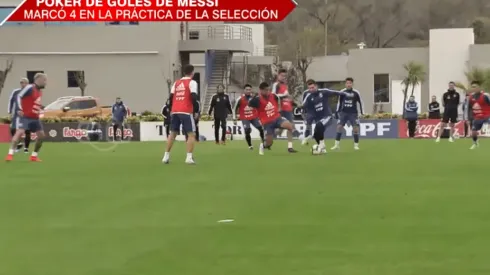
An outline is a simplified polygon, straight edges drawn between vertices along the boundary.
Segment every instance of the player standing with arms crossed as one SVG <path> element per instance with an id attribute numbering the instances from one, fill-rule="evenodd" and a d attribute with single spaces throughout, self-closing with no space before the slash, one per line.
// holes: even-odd
<path id="1" fill-rule="evenodd" d="M 280 69 L 278 73 L 277 80 L 273 85 L 272 89 L 272 93 L 277 95 L 280 100 L 281 108 L 280 114 L 284 118 L 290 122 L 294 126 L 293 121 L 294 120 L 293 109 L 293 102 L 288 92 L 287 77 L 287 71 L 284 69 Z M 287 132 L 288 146 L 288 151 L 293 153 L 296 152 L 293 148 L 293 134 L 294 128 Z"/>
<path id="2" fill-rule="evenodd" d="M 346 88 L 341 91 L 344 92 L 348 95 L 343 95 L 339 96 L 338 101 L 337 107 L 338 121 L 336 139 L 335 144 L 330 150 L 336 150 L 340 149 L 340 142 L 343 130 L 346 124 L 349 123 L 352 128 L 353 126 L 354 149 L 359 151 L 359 130 L 360 127 L 359 112 L 362 116 L 364 113 L 363 103 L 359 91 L 353 88 L 353 78 L 348 77 L 345 81 Z M 357 106 L 358 106 L 359 104 L 359 110 Z"/>
<path id="3" fill-rule="evenodd" d="M 186 65 L 183 70 L 185 76 L 173 84 L 169 100 L 171 113 L 171 133 L 167 141 L 166 151 L 162 160 L 163 163 L 168 164 L 170 160 L 170 152 L 177 135 L 179 134 L 181 125 L 188 137 L 186 142 L 187 146 L 186 164 L 195 164 L 193 157 L 193 153 L 195 141 L 195 134 L 196 128 L 194 115 L 197 117 L 198 106 L 198 83 L 192 79 L 194 72 L 194 66 L 190 65 Z"/>
<path id="4" fill-rule="evenodd" d="M 41 107 L 42 109 L 41 101 L 42 91 L 40 90 L 45 88 L 47 81 L 47 76 L 42 73 L 37 73 L 34 77 L 34 84 L 30 84 L 24 87 L 19 93 L 17 97 L 18 101 L 17 103 L 19 109 L 17 113 L 20 117 L 16 132 L 12 139 L 12 143 L 5 161 L 12 161 L 15 150 L 20 139 L 25 133 L 28 130 L 36 133 L 37 137 L 34 150 L 29 160 L 33 162 L 38 162 L 42 161 L 38 158 L 38 154 L 42 146 L 44 137 L 44 131 L 40 119 Z"/>
<path id="5" fill-rule="evenodd" d="M 245 134 L 245 138 L 250 150 L 253 150 L 251 139 L 251 125 L 259 131 L 260 137 L 263 144 L 264 140 L 264 131 L 262 126 L 258 118 L 258 111 L 254 108 L 249 107 L 248 104 L 249 102 L 254 96 L 252 92 L 252 86 L 247 83 L 244 87 L 244 93 L 236 102 L 234 116 L 234 121 L 236 121 L 236 117 L 237 113 L 242 123 L 244 130 Z"/>
<path id="6" fill-rule="evenodd" d="M 455 89 L 455 82 L 449 82 L 449 87 L 447 91 L 443 95 L 442 101 L 444 107 L 444 111 L 441 125 L 439 129 L 439 134 L 437 138 L 436 137 L 436 142 L 440 142 L 440 139 L 444 131 L 444 130 L 448 123 L 450 127 L 449 142 L 455 142 L 453 137 L 454 133 L 454 127 L 458 120 L 458 109 L 460 102 L 460 97 L 459 93 Z"/>
<path id="7" fill-rule="evenodd" d="M 264 143 L 261 143 L 259 149 L 259 154 L 264 156 L 264 148 L 270 149 L 273 143 L 274 133 L 276 129 L 284 129 L 292 131 L 294 127 L 293 124 L 281 116 L 280 111 L 280 101 L 277 95 L 270 92 L 269 85 L 263 81 L 259 86 L 260 94 L 249 101 L 249 106 L 257 109 L 259 118 L 265 130 L 265 139 Z M 296 153 L 296 150 L 289 150 L 290 153 Z"/>
<path id="8" fill-rule="evenodd" d="M 330 107 L 328 98 L 331 96 L 352 96 L 342 92 L 336 91 L 328 89 L 318 89 L 316 82 L 312 79 L 309 79 L 307 82 L 309 92 L 303 101 L 303 105 L 306 111 L 312 117 L 312 122 L 315 126 L 313 132 L 313 137 L 318 145 L 313 147 L 314 148 L 312 152 L 314 154 L 326 153 L 326 150 L 324 140 L 324 134 L 327 128 L 332 122 L 332 112 Z"/>
<path id="9" fill-rule="evenodd" d="M 485 123 L 490 123 L 490 95 L 482 91 L 480 87 L 480 83 L 477 81 L 473 81 L 471 84 L 471 88 L 474 92 L 470 94 L 467 101 L 469 106 L 466 106 L 465 110 L 468 110 L 468 107 L 472 110 L 473 116 L 472 134 L 473 144 L 470 148 L 472 150 L 479 146 L 478 137 L 479 132 L 482 128 Z"/>

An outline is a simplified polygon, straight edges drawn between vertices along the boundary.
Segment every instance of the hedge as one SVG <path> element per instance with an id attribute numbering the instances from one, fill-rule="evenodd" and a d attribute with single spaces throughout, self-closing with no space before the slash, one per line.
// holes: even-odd
<path id="1" fill-rule="evenodd" d="M 110 122 L 112 118 L 108 117 L 85 118 L 83 117 L 71 117 L 69 118 L 46 118 L 40 119 L 46 123 L 74 122 Z M 163 121 L 163 116 L 160 114 L 145 111 L 143 115 L 133 116 L 127 118 L 126 122 L 129 123 L 148 122 Z M 388 113 L 382 113 L 378 114 L 373 115 L 369 114 L 361 116 L 361 119 L 402 119 L 402 116 L 400 115 Z M 6 124 L 10 124 L 11 120 L 10 117 L 0 117 L 0 123 Z M 212 117 L 206 115 L 202 115 L 200 119 L 202 121 L 213 121 Z M 424 113 L 419 115 L 419 119 L 427 119 L 429 114 Z"/>

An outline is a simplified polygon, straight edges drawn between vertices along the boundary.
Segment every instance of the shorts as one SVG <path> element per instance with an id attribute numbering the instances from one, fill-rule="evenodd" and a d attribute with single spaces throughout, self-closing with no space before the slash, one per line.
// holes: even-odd
<path id="1" fill-rule="evenodd" d="M 349 124 L 351 126 L 359 126 L 360 124 L 359 118 L 357 114 L 345 113 L 341 112 L 339 115 L 339 118 L 337 124 L 343 126 L 344 126 L 347 124 Z"/>
<path id="2" fill-rule="evenodd" d="M 124 125 L 124 121 L 122 121 L 114 120 L 113 118 L 112 123 L 113 126 L 118 126 L 120 127 Z"/>
<path id="3" fill-rule="evenodd" d="M 485 123 L 490 123 L 490 118 L 486 118 L 488 119 L 477 119 L 473 120 L 472 127 L 472 131 L 480 131 Z"/>
<path id="4" fill-rule="evenodd" d="M 19 129 L 27 130 L 31 132 L 35 132 L 42 131 L 43 129 L 41 122 L 39 119 L 36 119 L 23 117 L 19 119 L 18 118 L 17 127 Z"/>
<path id="5" fill-rule="evenodd" d="M 265 134 L 268 135 L 274 135 L 275 129 L 281 129 L 281 124 L 287 121 L 288 120 L 282 117 L 280 117 L 275 120 L 271 122 L 264 125 Z"/>
<path id="6" fill-rule="evenodd" d="M 253 119 L 251 120 L 243 120 L 241 121 L 244 129 L 250 129 L 251 127 L 251 125 L 255 127 L 257 129 L 261 128 L 262 126 L 259 120 L 257 119 Z"/>
<path id="7" fill-rule="evenodd" d="M 196 126 L 193 115 L 189 114 L 178 113 L 176 114 L 172 114 L 171 117 L 171 131 L 179 133 L 182 125 L 182 129 L 184 133 L 192 133 L 196 131 Z"/>
<path id="8" fill-rule="evenodd" d="M 20 117 L 16 116 L 12 117 L 12 120 L 10 125 L 10 129 L 13 129 L 14 130 L 18 128 L 18 124 L 20 123 Z"/>
<path id="9" fill-rule="evenodd" d="M 456 109 L 446 109 L 444 112 L 442 120 L 443 123 L 457 123 L 458 121 L 458 110 Z"/>
<path id="10" fill-rule="evenodd" d="M 332 116 L 329 116 L 322 118 L 318 120 L 314 120 L 315 124 L 320 123 L 322 123 L 325 128 L 325 129 L 332 124 L 333 120 Z"/>
<path id="11" fill-rule="evenodd" d="M 290 122 L 293 122 L 294 120 L 294 116 L 292 110 L 291 112 L 287 111 L 281 111 L 280 113 L 282 117 Z"/>

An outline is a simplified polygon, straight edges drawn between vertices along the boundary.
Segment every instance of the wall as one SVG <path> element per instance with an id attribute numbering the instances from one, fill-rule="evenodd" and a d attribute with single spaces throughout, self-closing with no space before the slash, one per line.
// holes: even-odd
<path id="1" fill-rule="evenodd" d="M 365 106 L 366 112 L 372 113 L 374 101 L 374 74 L 390 74 L 390 83 L 394 80 L 401 80 L 406 76 L 406 72 L 403 68 L 403 64 L 413 61 L 423 64 L 428 71 L 429 65 L 429 49 L 425 48 L 386 48 L 382 49 L 356 49 L 350 50 L 348 62 L 347 66 L 349 75 L 354 78 L 355 86 L 361 93 Z M 421 103 L 422 111 L 426 111 L 429 98 L 428 91 L 429 85 L 429 81 L 425 81 L 421 88 Z M 401 93 L 401 91 L 395 91 L 390 86 L 390 103 L 383 104 L 383 111 L 387 112 L 391 112 L 391 108 L 393 99 L 392 93 Z M 393 104 L 398 104 L 403 105 L 402 102 L 393 102 Z"/>
<path id="2" fill-rule="evenodd" d="M 429 72 L 430 76 L 430 96 L 435 95 L 439 99 L 447 89 L 448 82 L 453 81 L 465 81 L 466 78 L 464 74 L 468 67 L 470 58 L 470 45 L 474 45 L 474 36 L 473 29 L 468 28 L 464 29 L 434 29 L 430 30 L 430 43 L 429 47 L 430 51 L 430 68 Z"/>
<path id="3" fill-rule="evenodd" d="M 27 27 L 0 27 L 0 38 L 10 43 L 0 43 L 0 67 L 4 60 L 11 57 L 14 61 L 13 72 L 9 75 L 0 99 L 0 106 L 6 106 L 10 91 L 17 87 L 19 78 L 25 77 L 27 70 L 44 70 L 49 76 L 49 85 L 46 90 L 45 103 L 63 95 L 70 95 L 77 92 L 67 88 L 66 70 L 84 70 L 86 75 L 87 91 L 90 95 L 99 96 L 105 104 L 111 103 L 116 96 L 122 96 L 133 111 L 153 110 L 158 111 L 166 99 L 167 94 L 166 79 L 173 79 L 173 69 L 179 65 L 177 43 L 180 38 L 179 23 L 143 23 L 138 26 L 108 26 L 101 24 L 94 26 L 67 27 L 63 26 L 46 26 L 42 23 L 38 23 L 33 26 Z M 104 54 L 96 55 L 55 55 L 59 52 L 84 53 L 103 52 L 108 52 L 123 51 L 134 53 L 115 55 Z M 21 54 L 26 52 L 45 52 L 54 53 L 49 55 L 33 54 Z M 141 54 L 145 50 L 154 54 Z"/>
<path id="4" fill-rule="evenodd" d="M 469 52 L 469 68 L 473 67 L 490 68 L 490 44 L 487 44 L 483 45 L 479 44 L 480 45 L 470 45 Z M 461 82 L 462 81 L 466 82 L 466 80 L 462 78 Z"/>
<path id="5" fill-rule="evenodd" d="M 349 55 L 340 55 L 336 56 L 326 56 L 314 57 L 307 71 L 307 77 L 315 80 L 320 82 L 335 81 L 342 81 L 349 76 L 348 71 L 347 64 L 349 59 Z"/>

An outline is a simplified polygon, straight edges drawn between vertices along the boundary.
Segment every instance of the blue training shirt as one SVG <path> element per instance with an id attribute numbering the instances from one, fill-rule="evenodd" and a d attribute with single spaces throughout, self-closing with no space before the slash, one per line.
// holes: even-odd
<path id="1" fill-rule="evenodd" d="M 359 91 L 358 91 L 354 89 L 342 89 L 344 90 L 340 90 L 348 95 L 341 95 L 338 100 L 336 113 L 337 112 L 341 112 L 351 114 L 359 114 L 359 112 L 362 116 L 364 113 L 364 108 L 362 100 Z M 359 104 L 359 108 L 358 110 L 358 106 Z"/>
<path id="2" fill-rule="evenodd" d="M 313 118 L 318 121 L 324 118 L 332 115 L 332 111 L 329 105 L 328 98 L 331 96 L 337 96 L 346 95 L 346 93 L 341 91 L 337 91 L 328 89 L 319 89 L 315 92 L 310 92 L 304 97 L 303 102 L 303 107 L 306 113 Z"/>

